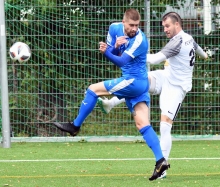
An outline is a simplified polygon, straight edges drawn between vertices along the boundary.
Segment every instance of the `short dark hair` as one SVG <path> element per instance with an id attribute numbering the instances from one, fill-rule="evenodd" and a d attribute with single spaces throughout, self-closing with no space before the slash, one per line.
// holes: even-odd
<path id="1" fill-rule="evenodd" d="M 181 28 L 183 23 L 181 18 L 179 14 L 175 12 L 170 12 L 166 13 L 162 18 L 162 21 L 164 21 L 168 18 L 172 18 L 170 19 L 174 22 L 172 23 L 178 22 L 180 24 Z"/>
<path id="2" fill-rule="evenodd" d="M 130 19 L 134 21 L 142 20 L 141 19 L 141 17 L 139 12 L 138 11 L 138 10 L 132 8 L 130 9 L 129 9 L 125 11 L 123 19 L 126 20 L 126 19 Z"/>

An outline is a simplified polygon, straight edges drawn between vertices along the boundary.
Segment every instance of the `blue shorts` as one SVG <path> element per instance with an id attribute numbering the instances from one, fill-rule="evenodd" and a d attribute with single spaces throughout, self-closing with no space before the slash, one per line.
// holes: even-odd
<path id="1" fill-rule="evenodd" d="M 146 102 L 146 103 L 149 107 L 150 101 L 150 96 L 148 92 L 149 87 L 149 83 L 147 78 L 145 79 L 137 79 L 133 78 L 127 79 L 123 77 L 120 77 L 120 78 L 104 81 L 104 84 L 106 89 L 109 93 L 114 95 L 118 97 L 120 99 L 125 98 L 128 109 L 132 112 L 134 111 L 133 109 L 136 104 L 140 102 Z"/>

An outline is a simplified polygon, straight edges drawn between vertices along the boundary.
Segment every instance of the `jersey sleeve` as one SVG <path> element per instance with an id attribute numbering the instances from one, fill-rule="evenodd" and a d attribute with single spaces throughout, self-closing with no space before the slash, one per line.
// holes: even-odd
<path id="1" fill-rule="evenodd" d="M 147 62 L 151 64 L 158 64 L 163 61 L 166 60 L 166 57 L 163 53 L 159 52 L 155 54 L 147 54 Z"/>
<path id="2" fill-rule="evenodd" d="M 176 55 L 180 52 L 181 48 L 182 41 L 182 37 L 181 36 L 177 36 L 179 37 L 172 38 L 165 46 L 160 52 L 164 54 L 165 55 L 167 59 Z"/>
<path id="3" fill-rule="evenodd" d="M 115 35 L 115 28 L 113 24 L 112 23 L 109 27 L 109 30 L 107 36 L 106 43 L 110 46 L 114 47 L 114 46 L 116 42 L 116 37 L 114 37 Z"/>
<path id="4" fill-rule="evenodd" d="M 113 54 L 107 49 L 104 54 L 104 56 L 114 64 L 119 67 L 125 66 L 124 65 L 132 60 L 132 57 L 125 53 L 124 53 L 120 56 L 115 55 Z"/>
<path id="5" fill-rule="evenodd" d="M 206 52 L 194 41 L 194 43 L 193 43 L 196 54 L 203 58 L 207 58 L 208 56 Z"/>
<path id="6" fill-rule="evenodd" d="M 196 51 L 199 45 L 194 41 L 193 42 L 193 46 Z"/>

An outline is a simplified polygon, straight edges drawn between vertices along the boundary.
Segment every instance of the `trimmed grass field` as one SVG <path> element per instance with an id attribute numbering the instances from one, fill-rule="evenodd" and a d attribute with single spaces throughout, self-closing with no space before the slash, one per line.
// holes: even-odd
<path id="1" fill-rule="evenodd" d="M 166 179 L 151 182 L 147 179 L 151 176 L 154 168 L 155 162 L 152 151 L 144 143 L 126 142 L 102 142 L 96 143 L 88 142 L 82 143 L 78 142 L 64 143 L 12 143 L 10 149 L 0 148 L 0 186 L 27 187 L 119 187 L 142 187 L 146 186 L 159 187 L 220 187 L 220 141 L 206 141 L 174 141 L 169 161 L 171 165 Z"/>

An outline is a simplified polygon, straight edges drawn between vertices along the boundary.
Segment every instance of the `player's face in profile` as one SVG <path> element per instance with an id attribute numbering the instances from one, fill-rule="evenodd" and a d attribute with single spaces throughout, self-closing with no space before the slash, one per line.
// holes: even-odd
<path id="1" fill-rule="evenodd" d="M 168 17 L 165 21 L 162 22 L 163 28 L 164 26 L 164 31 L 167 37 L 167 38 L 171 38 L 177 34 L 177 29 L 178 23 L 176 22 L 174 22 L 171 20 L 172 19 Z"/>
<path id="2" fill-rule="evenodd" d="M 136 21 L 130 19 L 126 19 L 128 20 L 123 20 L 125 34 L 131 38 L 134 37 L 138 29 L 140 21 L 138 21 L 140 20 Z"/>

